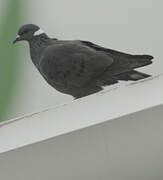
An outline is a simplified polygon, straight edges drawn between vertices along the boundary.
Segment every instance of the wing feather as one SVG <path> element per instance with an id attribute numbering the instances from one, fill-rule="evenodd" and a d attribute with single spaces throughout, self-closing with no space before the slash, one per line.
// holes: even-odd
<path id="1" fill-rule="evenodd" d="M 105 54 L 106 53 L 96 51 L 89 48 L 85 46 L 73 44 L 71 43 L 72 44 L 56 45 L 50 46 L 50 47 L 46 49 L 42 58 L 40 66 L 40 71 L 47 80 L 69 87 L 70 86 L 79 87 L 83 87 L 87 85 L 90 83 L 104 72 L 113 62 L 113 61 L 112 57 Z"/>

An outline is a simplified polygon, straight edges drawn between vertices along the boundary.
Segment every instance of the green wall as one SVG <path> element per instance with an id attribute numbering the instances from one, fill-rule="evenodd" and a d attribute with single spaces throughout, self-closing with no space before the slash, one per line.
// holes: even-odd
<path id="1" fill-rule="evenodd" d="M 3 13 L 1 13 L 0 22 L 1 27 L 0 28 L 0 121 L 2 121 L 6 119 L 8 115 L 12 108 L 14 96 L 17 89 L 18 84 L 20 80 L 19 75 L 20 63 L 20 59 L 19 52 L 20 48 L 13 45 L 12 42 L 16 36 L 17 31 L 23 20 L 24 7 L 23 3 L 26 1 L 18 0 L 5 0 L 2 3 L 4 7 Z"/>

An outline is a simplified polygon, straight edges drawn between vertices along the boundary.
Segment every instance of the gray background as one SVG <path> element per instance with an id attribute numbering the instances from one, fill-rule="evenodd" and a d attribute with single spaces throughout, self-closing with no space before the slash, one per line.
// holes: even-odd
<path id="1" fill-rule="evenodd" d="M 162 4 L 162 0 L 125 0 L 121 1 L 111 0 L 102 0 L 98 1 L 90 0 L 67 0 L 45 0 L 28 0 L 28 19 L 23 23 L 34 23 L 40 25 L 43 30 L 51 37 L 55 37 L 61 39 L 79 39 L 88 40 L 103 46 L 135 54 L 150 54 L 155 57 L 154 64 L 147 67 L 141 68 L 142 71 L 154 75 L 162 72 L 162 61 L 163 57 L 162 52 L 162 46 L 163 38 L 162 34 L 163 30 L 162 21 L 163 17 Z M 22 77 L 23 81 L 20 85 L 19 91 L 15 97 L 16 100 L 15 107 L 9 117 L 14 117 L 33 112 L 52 106 L 58 105 L 72 100 L 72 97 L 59 93 L 48 85 L 43 79 L 33 65 L 30 59 L 28 46 L 27 43 L 22 43 L 22 47 L 24 50 L 22 53 L 22 65 L 26 68 L 22 70 Z"/>

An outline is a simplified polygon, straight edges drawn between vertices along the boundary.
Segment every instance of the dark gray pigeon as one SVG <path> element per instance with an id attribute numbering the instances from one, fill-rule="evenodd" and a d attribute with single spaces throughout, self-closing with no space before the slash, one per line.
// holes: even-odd
<path id="1" fill-rule="evenodd" d="M 103 86 L 111 85 L 116 83 L 120 80 L 126 81 L 131 80 L 135 81 L 149 77 L 150 75 L 139 72 L 133 69 L 141 67 L 151 64 L 153 57 L 149 55 L 132 55 L 110 49 L 105 48 L 92 43 L 87 41 L 75 40 L 71 41 L 67 41 L 52 39 L 45 34 L 38 26 L 32 24 L 28 24 L 23 26 L 19 29 L 17 39 L 12 43 L 16 43 L 18 41 L 25 40 L 29 42 L 31 59 L 41 74 L 49 84 L 57 90 L 63 93 L 71 95 L 75 98 L 79 98 L 101 91 L 103 88 Z"/>

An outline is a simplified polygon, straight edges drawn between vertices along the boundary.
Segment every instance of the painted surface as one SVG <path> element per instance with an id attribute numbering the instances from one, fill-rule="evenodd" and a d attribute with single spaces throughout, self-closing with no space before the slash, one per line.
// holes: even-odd
<path id="1" fill-rule="evenodd" d="M 162 154 L 163 148 L 163 123 L 162 119 L 163 105 L 119 118 L 115 120 L 103 123 L 102 124 L 90 127 L 50 139 L 8 152 L 0 154 L 0 168 L 1 178 L 4 180 L 25 180 L 34 179 L 43 180 L 47 179 L 68 180 L 109 180 L 163 180 L 163 173 L 162 169 L 163 165 L 163 158 Z M 44 133 L 43 128 L 41 132 Z M 29 135 L 26 139 L 28 140 Z"/>
<path id="2" fill-rule="evenodd" d="M 163 98 L 162 94 L 163 88 L 163 75 L 157 77 L 146 80 L 142 80 L 141 82 L 135 84 L 129 85 L 123 87 L 115 88 L 107 92 L 92 95 L 55 108 L 46 109 L 38 113 L 31 114 L 24 117 L 9 121 L 0 124 L 0 152 L 4 152 L 13 149 L 34 143 L 71 132 L 77 130 L 107 121 L 111 120 L 136 112 L 156 106 L 158 106 L 163 103 Z"/>

